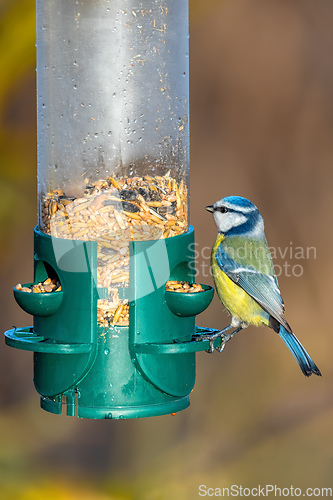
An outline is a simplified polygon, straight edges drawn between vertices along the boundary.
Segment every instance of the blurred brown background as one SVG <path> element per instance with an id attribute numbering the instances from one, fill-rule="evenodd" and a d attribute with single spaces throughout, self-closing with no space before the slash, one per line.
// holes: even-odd
<path id="1" fill-rule="evenodd" d="M 42 412 L 32 381 L 32 354 L 0 346 L 0 496 L 7 499 L 94 500 L 115 499 L 160 500 L 197 498 L 200 483 L 212 487 L 230 487 L 234 484 L 246 487 L 269 484 L 285 487 L 314 488 L 333 487 L 332 383 L 333 379 L 331 317 L 332 246 L 333 74 L 333 3 L 329 0 L 191 0 L 191 222 L 195 227 L 199 253 L 197 265 L 201 282 L 212 283 L 207 267 L 208 250 L 215 237 L 215 225 L 204 207 L 227 195 L 241 195 L 249 198 L 258 206 L 266 222 L 266 234 L 270 245 L 288 252 L 284 258 L 278 254 L 275 263 L 281 266 L 288 264 L 289 276 L 284 272 L 279 278 L 289 322 L 322 371 L 323 377 L 306 379 L 280 339 L 268 329 L 250 328 L 233 339 L 222 354 L 200 353 L 197 357 L 197 380 L 190 408 L 176 415 L 131 421 L 86 421 Z M 12 287 L 18 282 L 29 282 L 32 276 L 33 250 L 33 228 L 36 223 L 35 17 L 34 0 L 2 0 L 0 7 L 0 215 L 2 234 L 0 251 L 1 291 L 1 332 L 14 325 L 27 326 L 32 320 L 13 302 Z M 211 308 L 196 319 L 199 326 L 224 327 L 229 319 L 216 297 Z M 296 259 L 296 247 L 315 247 L 309 258 Z"/>

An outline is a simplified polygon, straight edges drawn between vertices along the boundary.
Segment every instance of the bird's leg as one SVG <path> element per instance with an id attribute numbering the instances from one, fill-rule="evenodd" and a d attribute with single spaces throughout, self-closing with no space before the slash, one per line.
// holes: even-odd
<path id="1" fill-rule="evenodd" d="M 221 330 L 216 331 L 213 333 L 208 333 L 201 335 L 197 337 L 196 338 L 197 341 L 205 340 L 209 340 L 210 346 L 209 350 L 206 351 L 212 353 L 214 350 L 214 342 L 216 338 L 221 337 L 221 341 L 223 335 L 224 337 L 224 333 L 231 329 L 234 326 L 231 324 Z"/>
<path id="2" fill-rule="evenodd" d="M 233 336 L 241 330 L 243 329 L 243 326 L 241 325 L 232 332 L 226 335 L 221 334 L 221 344 L 215 349 L 218 350 L 220 352 L 222 352 L 225 346 L 226 342 L 230 340 Z M 209 352 L 211 352 L 210 349 Z M 211 349 L 211 346 L 210 347 Z M 214 347 L 213 348 L 214 350 Z"/>
<path id="3" fill-rule="evenodd" d="M 197 337 L 196 338 L 197 341 L 205 340 L 209 340 L 210 347 L 206 352 L 212 353 L 215 350 L 214 343 L 217 337 L 221 337 L 221 342 L 220 346 L 216 348 L 221 353 L 227 341 L 228 341 L 245 326 L 243 325 L 238 326 L 232 333 L 226 334 L 225 333 L 236 325 L 232 323 L 221 330 L 216 331 L 210 334 L 204 334 Z"/>

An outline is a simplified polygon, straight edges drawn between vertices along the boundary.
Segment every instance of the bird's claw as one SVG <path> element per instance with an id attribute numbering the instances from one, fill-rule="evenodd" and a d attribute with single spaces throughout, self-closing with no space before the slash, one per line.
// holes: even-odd
<path id="1" fill-rule="evenodd" d="M 215 339 L 210 340 L 210 348 L 205 352 L 212 353 L 214 352 L 214 350 L 221 352 L 223 351 L 227 341 L 230 338 L 225 339 L 223 334 L 219 337 L 221 338 L 221 342 L 219 346 L 215 347 L 214 344 L 217 337 L 213 338 Z"/>
<path id="2" fill-rule="evenodd" d="M 226 343 L 226 342 L 221 336 L 221 343 L 217 348 L 216 346 L 216 350 L 219 352 L 222 352 L 224 350 Z"/>
<path id="3" fill-rule="evenodd" d="M 209 342 L 210 348 L 204 351 L 208 353 L 213 353 L 215 349 L 214 344 L 215 339 L 211 340 Z"/>
<path id="4" fill-rule="evenodd" d="M 215 349 L 219 352 L 223 351 L 226 344 L 233 336 L 243 328 L 242 324 L 232 332 L 228 334 L 224 333 L 228 330 L 233 326 L 231 325 L 220 331 L 213 333 L 208 334 L 203 334 L 196 337 L 195 341 L 209 340 L 209 348 L 205 351 L 209 353 L 213 353 Z M 220 336 L 221 342 L 219 346 L 215 347 L 215 340 Z"/>
<path id="5" fill-rule="evenodd" d="M 220 334 L 211 334 L 201 335 L 195 338 L 196 341 L 209 340 L 209 349 L 206 350 L 207 353 L 213 353 L 215 349 L 219 352 L 222 352 L 225 346 L 226 341 L 223 334 L 219 333 Z M 215 341 L 219 336 L 221 339 L 221 344 L 217 347 L 215 347 Z"/>

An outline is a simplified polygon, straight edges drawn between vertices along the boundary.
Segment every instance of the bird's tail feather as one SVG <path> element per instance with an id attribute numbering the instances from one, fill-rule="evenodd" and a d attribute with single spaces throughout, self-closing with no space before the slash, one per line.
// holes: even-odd
<path id="1" fill-rule="evenodd" d="M 292 353 L 304 375 L 308 377 L 313 373 L 321 377 L 321 373 L 319 369 L 310 357 L 302 345 L 294 334 L 289 332 L 280 324 L 279 334 L 282 339 Z"/>

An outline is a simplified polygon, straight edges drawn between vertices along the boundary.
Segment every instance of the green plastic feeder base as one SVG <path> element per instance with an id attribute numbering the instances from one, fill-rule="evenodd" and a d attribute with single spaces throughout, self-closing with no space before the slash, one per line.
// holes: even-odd
<path id="1" fill-rule="evenodd" d="M 51 413 L 58 414 L 62 414 L 64 407 L 67 408 L 67 414 L 81 418 L 96 419 L 118 419 L 139 418 L 155 416 L 160 416 L 168 414 L 173 414 L 187 408 L 190 404 L 190 397 L 186 396 L 177 400 L 167 403 L 155 405 L 125 406 L 112 406 L 103 408 L 87 407 L 77 407 L 77 412 L 72 412 L 73 407 L 64 403 L 54 401 L 47 398 L 41 397 L 41 408 Z"/>
<path id="2" fill-rule="evenodd" d="M 187 233 L 163 240 L 130 242 L 130 282 L 128 288 L 119 288 L 119 296 L 129 301 L 129 326 L 97 327 L 97 300 L 108 298 L 108 290 L 97 287 L 97 242 L 52 238 L 35 228 L 35 283 L 54 276 L 61 281 L 62 293 L 58 296 L 20 292 L 14 292 L 19 305 L 34 316 L 34 327 L 15 328 L 5 333 L 6 342 L 9 346 L 34 352 L 34 384 L 41 397 L 41 407 L 48 412 L 93 419 L 112 419 L 145 417 L 176 413 L 190 405 L 189 395 L 195 384 L 195 353 L 209 348 L 208 340 L 197 341 L 195 336 L 206 331 L 195 327 L 195 316 L 208 306 L 214 294 L 212 287 L 204 286 L 204 291 L 196 294 L 171 294 L 164 290 L 167 280 L 181 280 L 194 282 L 193 250 L 194 234 L 192 227 Z"/>

